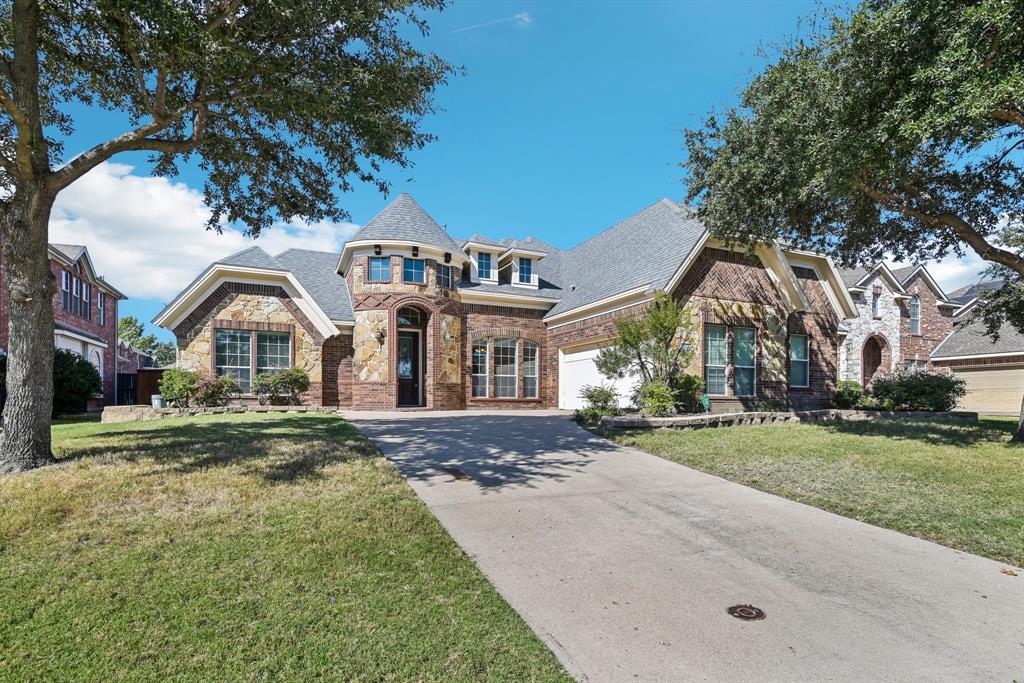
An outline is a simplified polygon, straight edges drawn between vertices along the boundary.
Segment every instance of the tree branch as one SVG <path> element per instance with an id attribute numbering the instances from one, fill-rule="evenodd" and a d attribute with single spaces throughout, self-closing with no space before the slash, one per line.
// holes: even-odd
<path id="1" fill-rule="evenodd" d="M 159 122 L 154 120 L 103 143 L 97 145 L 77 157 L 53 174 L 51 182 L 55 191 L 61 190 L 104 161 L 119 152 L 132 150 L 134 145 L 144 140 L 150 135 L 166 128 L 170 121 Z"/>
<path id="2" fill-rule="evenodd" d="M 1024 114 L 1011 108 L 1002 107 L 992 112 L 992 116 L 996 119 L 1002 121 L 1015 124 L 1021 127 L 1024 127 Z"/>
<path id="3" fill-rule="evenodd" d="M 204 27 L 205 31 L 212 32 L 224 24 L 228 19 L 232 18 L 242 3 L 242 0 L 230 0 L 226 5 L 223 11 L 215 15 L 208 20 Z"/>
<path id="4" fill-rule="evenodd" d="M 869 197 L 880 203 L 884 208 L 921 221 L 932 228 L 949 228 L 963 241 L 973 248 L 976 253 L 984 260 L 1003 265 L 1024 276 L 1024 259 L 1014 252 L 997 247 L 989 242 L 967 222 L 958 216 L 948 213 L 931 215 L 914 208 L 906 198 L 872 188 L 864 182 L 859 182 L 858 187 Z"/>

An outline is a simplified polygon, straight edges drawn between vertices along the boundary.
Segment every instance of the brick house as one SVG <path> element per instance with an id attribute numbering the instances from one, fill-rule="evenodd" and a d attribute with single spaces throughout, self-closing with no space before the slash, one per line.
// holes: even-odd
<path id="1" fill-rule="evenodd" d="M 86 247 L 80 245 L 50 244 L 48 250 L 50 267 L 57 284 L 57 291 L 53 301 L 55 323 L 54 338 L 55 346 L 75 353 L 91 362 L 99 371 L 103 384 L 103 396 L 90 404 L 89 409 L 99 408 L 104 404 L 113 404 L 117 369 L 116 357 L 118 304 L 125 296 L 97 274 Z M 8 343 L 8 325 L 10 313 L 10 298 L 4 264 L 0 259 L 0 348 L 6 350 Z"/>
<path id="2" fill-rule="evenodd" d="M 928 367 L 931 353 L 952 330 L 954 313 L 960 308 L 960 304 L 948 298 L 924 266 L 915 265 L 893 270 L 881 262 L 872 267 L 842 270 L 842 276 L 857 309 L 857 315 L 845 321 L 840 330 L 840 379 L 857 381 L 867 385 L 873 377 L 901 368 Z"/>
<path id="3" fill-rule="evenodd" d="M 752 254 L 732 250 L 714 240 L 689 208 L 665 198 L 571 249 L 561 250 L 536 239 L 498 240 L 479 235 L 456 240 L 404 193 L 355 234 L 340 254 L 291 249 L 273 257 L 256 246 L 212 263 L 153 320 L 176 334 L 179 367 L 234 376 L 246 388 L 255 374 L 293 366 L 306 368 L 311 380 L 308 403 L 357 409 L 520 407 L 578 407 L 581 386 L 602 381 L 593 362 L 598 349 L 614 335 L 614 320 L 643 312 L 659 291 L 669 292 L 687 306 L 696 325 L 694 358 L 689 370 L 704 377 L 715 410 L 733 410 L 769 402 L 792 406 L 822 406 L 830 402 L 839 363 L 838 332 L 840 321 L 857 313 L 839 272 L 825 255 L 773 246 L 760 247 Z M 625 404 L 634 382 L 626 379 L 615 386 Z"/>

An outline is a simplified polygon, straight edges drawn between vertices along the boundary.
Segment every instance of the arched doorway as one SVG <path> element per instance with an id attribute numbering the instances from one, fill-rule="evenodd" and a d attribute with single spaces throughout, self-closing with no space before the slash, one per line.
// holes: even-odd
<path id="1" fill-rule="evenodd" d="M 884 338 L 874 334 L 865 341 L 862 351 L 862 383 L 865 387 L 869 384 L 877 372 L 882 368 L 888 345 Z"/>
<path id="2" fill-rule="evenodd" d="M 396 326 L 397 336 L 396 349 L 397 405 L 402 407 L 426 406 L 427 327 L 429 313 L 415 306 L 403 306 L 396 311 Z"/>

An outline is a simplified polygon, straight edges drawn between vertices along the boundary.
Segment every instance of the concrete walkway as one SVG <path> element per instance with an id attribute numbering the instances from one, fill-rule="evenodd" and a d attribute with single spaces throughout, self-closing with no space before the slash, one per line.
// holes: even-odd
<path id="1" fill-rule="evenodd" d="M 453 536 L 577 679 L 593 681 L 777 680 L 948 681 L 957 680 L 1024 681 L 1024 575 L 1012 577 L 1000 572 L 1005 565 L 778 498 L 594 437 L 557 413 L 349 413 L 349 418 L 382 448 Z M 766 620 L 745 622 L 726 614 L 727 607 L 747 602 L 765 610 Z"/>

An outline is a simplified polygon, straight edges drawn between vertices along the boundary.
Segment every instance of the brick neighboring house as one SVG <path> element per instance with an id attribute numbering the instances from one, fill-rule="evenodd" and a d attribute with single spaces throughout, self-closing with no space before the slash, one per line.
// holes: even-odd
<path id="1" fill-rule="evenodd" d="M 847 269 L 842 271 L 842 275 L 857 308 L 857 315 L 845 321 L 841 329 L 840 379 L 857 381 L 867 385 L 876 374 L 890 372 L 898 368 L 927 367 L 931 353 L 952 330 L 954 313 L 960 308 L 960 304 L 948 298 L 924 266 L 910 266 L 894 270 L 880 263 L 870 268 Z"/>
<path id="2" fill-rule="evenodd" d="M 997 340 L 988 335 L 982 322 L 973 318 L 971 314 L 986 292 L 1000 288 L 1002 284 L 1001 279 L 972 283 L 949 294 L 951 299 L 961 306 L 955 313 L 953 330 L 931 353 L 931 362 L 936 366 L 948 368 L 965 380 L 967 392 L 958 407 L 982 413 L 1015 415 L 1019 413 L 1024 392 L 1024 336 L 1008 323 L 1002 324 Z"/>
<path id="3" fill-rule="evenodd" d="M 256 246 L 212 263 L 153 320 L 176 334 L 179 367 L 233 375 L 246 387 L 255 374 L 292 366 L 306 368 L 312 380 L 307 402 L 355 409 L 521 407 L 578 407 L 581 386 L 602 381 L 593 362 L 598 349 L 614 335 L 614 320 L 643 312 L 659 290 L 671 293 L 689 308 L 697 327 L 691 371 L 705 377 L 715 410 L 733 410 L 771 402 L 800 407 L 828 405 L 838 371 L 838 328 L 841 320 L 857 313 L 839 272 L 826 256 L 774 246 L 759 247 L 753 255 L 730 250 L 714 240 L 688 207 L 665 198 L 571 249 L 561 250 L 536 239 L 453 238 L 407 194 L 401 195 L 355 234 L 340 254 L 291 249 L 273 257 Z M 625 404 L 634 382 L 625 380 L 616 386 Z"/>
<path id="4" fill-rule="evenodd" d="M 113 404 L 117 369 L 115 350 L 117 339 L 118 301 L 127 298 L 96 272 L 86 247 L 81 245 L 50 244 L 48 250 L 50 266 L 58 287 L 53 302 L 55 323 L 54 342 L 56 347 L 74 352 L 92 363 L 99 371 L 103 384 L 103 395 L 89 405 L 89 409 L 98 409 L 104 404 Z M 8 328 L 10 312 L 10 301 L 4 263 L 0 260 L 0 347 L 6 352 L 8 344 Z"/>

